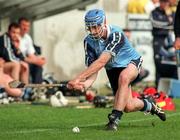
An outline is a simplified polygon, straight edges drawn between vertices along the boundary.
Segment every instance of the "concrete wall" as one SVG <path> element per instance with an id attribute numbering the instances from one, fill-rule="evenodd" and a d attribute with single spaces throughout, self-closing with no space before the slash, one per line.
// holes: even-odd
<path id="1" fill-rule="evenodd" d="M 0 35 L 6 32 L 8 28 L 9 22 L 10 24 L 10 19 L 8 18 L 2 18 L 4 19 L 0 19 Z"/>

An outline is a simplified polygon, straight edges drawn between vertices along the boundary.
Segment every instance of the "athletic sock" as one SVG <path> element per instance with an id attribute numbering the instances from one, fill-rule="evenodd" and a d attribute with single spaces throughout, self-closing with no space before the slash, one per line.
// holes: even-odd
<path id="1" fill-rule="evenodd" d="M 114 114 L 116 118 L 121 119 L 121 118 L 123 114 L 123 112 L 115 109 L 113 109 L 112 112 L 112 114 Z"/>
<path id="2" fill-rule="evenodd" d="M 144 111 L 142 112 L 147 111 L 151 111 L 152 107 L 152 104 L 146 99 L 142 99 L 143 103 L 144 101 L 144 107 L 139 111 Z"/>

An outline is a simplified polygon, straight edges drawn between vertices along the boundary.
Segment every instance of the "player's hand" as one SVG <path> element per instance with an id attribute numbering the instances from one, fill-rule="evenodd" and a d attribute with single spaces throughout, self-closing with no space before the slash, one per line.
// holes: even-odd
<path id="1" fill-rule="evenodd" d="M 84 92 L 84 88 L 85 90 L 84 85 L 81 81 L 80 83 L 80 79 L 75 79 L 70 81 L 69 81 L 67 85 L 67 88 L 73 90 L 78 90 Z"/>
<path id="2" fill-rule="evenodd" d="M 46 63 L 46 61 L 45 57 L 38 56 L 36 57 L 37 61 L 36 60 L 37 64 L 37 65 L 42 66 Z"/>
<path id="3" fill-rule="evenodd" d="M 177 38 L 176 39 L 174 44 L 174 48 L 177 50 L 180 50 L 180 37 L 179 37 Z"/>
<path id="4" fill-rule="evenodd" d="M 76 90 L 83 92 L 85 91 L 84 85 L 80 83 L 80 84 L 75 85 L 73 89 Z"/>
<path id="5" fill-rule="evenodd" d="M 12 43 L 16 49 L 19 49 L 20 45 L 20 40 L 16 39 L 18 40 L 13 40 Z"/>
<path id="6" fill-rule="evenodd" d="M 19 49 L 20 47 L 20 43 L 21 39 L 20 35 L 16 35 L 13 39 L 12 37 L 12 43 L 16 49 Z"/>
<path id="7" fill-rule="evenodd" d="M 78 85 L 79 81 L 80 83 L 79 79 L 72 79 L 74 80 L 70 80 L 67 85 L 68 88 L 70 89 L 74 89 L 75 86 Z"/>

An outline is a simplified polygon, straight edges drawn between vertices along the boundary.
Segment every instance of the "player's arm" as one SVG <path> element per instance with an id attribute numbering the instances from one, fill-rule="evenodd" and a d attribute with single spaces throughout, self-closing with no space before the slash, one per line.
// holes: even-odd
<path id="1" fill-rule="evenodd" d="M 37 56 L 34 54 L 29 54 L 26 58 L 25 56 L 25 61 L 31 64 L 35 64 L 36 65 L 41 66 L 45 64 L 45 58 L 38 56 Z"/>
<path id="2" fill-rule="evenodd" d="M 90 63 L 89 67 L 86 69 L 81 73 L 73 80 L 70 81 L 72 86 L 72 87 L 81 83 L 81 82 L 85 82 L 88 78 L 89 76 L 90 78 L 93 74 L 98 73 L 98 71 L 106 65 L 112 58 L 113 57 L 119 52 L 121 47 L 123 46 L 125 38 L 124 37 L 121 33 L 122 32 L 113 32 L 108 39 L 108 42 L 104 51 L 99 57 L 99 58 L 90 60 L 93 57 L 90 57 L 87 59 Z M 86 51 L 86 48 L 85 49 Z M 90 53 L 89 54 L 90 56 Z"/>
<path id="3" fill-rule="evenodd" d="M 111 58 L 112 57 L 110 53 L 106 52 L 103 52 L 98 59 L 93 62 L 90 66 L 81 73 L 78 75 L 76 79 L 80 79 L 78 80 L 83 81 L 87 80 L 87 78 L 98 72 L 98 71 L 106 65 Z"/>
<path id="4" fill-rule="evenodd" d="M 87 80 L 82 83 L 84 88 L 85 89 L 86 89 L 90 88 L 96 79 L 98 74 L 99 73 L 96 73 L 87 78 Z"/>
<path id="5" fill-rule="evenodd" d="M 98 71 L 105 66 L 107 62 L 111 59 L 111 54 L 107 52 L 105 52 L 101 54 L 99 58 L 92 63 L 89 67 L 82 72 L 74 79 L 70 81 L 69 80 L 68 87 L 70 89 L 72 89 L 81 90 L 85 88 L 86 89 L 90 87 L 93 83 L 95 80 L 97 76 Z"/>
<path id="6" fill-rule="evenodd" d="M 79 90 L 83 92 L 84 91 L 91 87 L 95 80 L 96 80 L 98 73 L 96 73 L 86 79 L 85 81 L 81 82 L 75 84 L 74 81 L 75 80 L 71 80 L 68 84 L 68 88 L 71 89 Z"/>

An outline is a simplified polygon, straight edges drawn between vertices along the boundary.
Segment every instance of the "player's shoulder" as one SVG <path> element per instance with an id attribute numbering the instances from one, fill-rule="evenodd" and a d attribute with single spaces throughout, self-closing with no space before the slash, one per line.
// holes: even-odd
<path id="1" fill-rule="evenodd" d="M 91 38 L 88 34 L 84 39 L 84 43 L 85 42 L 89 44 L 91 44 L 94 40 L 92 38 L 92 36 Z"/>
<path id="2" fill-rule="evenodd" d="M 4 45 L 8 43 L 6 42 L 10 40 L 10 39 L 7 33 L 4 33 L 4 34 L 0 36 L 0 46 L 4 48 L 8 47 Z"/>
<path id="3" fill-rule="evenodd" d="M 122 32 L 122 30 L 119 26 L 113 25 L 109 25 L 110 31 L 111 33 L 118 32 Z"/>
<path id="4" fill-rule="evenodd" d="M 113 40 L 115 36 L 116 39 L 120 39 L 123 33 L 122 29 L 118 26 L 112 25 L 110 25 L 109 28 L 110 32 L 109 30 L 109 40 Z"/>
<path id="5" fill-rule="evenodd" d="M 30 35 L 29 34 L 25 34 L 23 38 L 23 39 L 32 41 L 32 39 Z"/>

